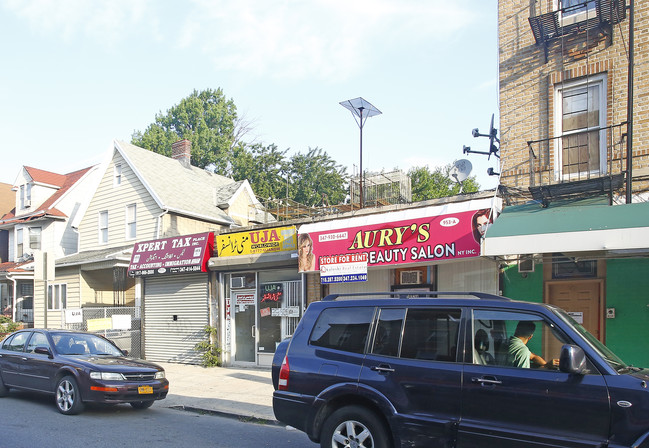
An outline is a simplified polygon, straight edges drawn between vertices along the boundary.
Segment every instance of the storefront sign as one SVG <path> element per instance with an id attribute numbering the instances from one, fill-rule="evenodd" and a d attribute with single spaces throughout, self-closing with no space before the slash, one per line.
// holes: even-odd
<path id="1" fill-rule="evenodd" d="M 66 309 L 65 312 L 65 324 L 81 323 L 83 322 L 82 309 L 78 308 L 80 309 Z"/>
<path id="2" fill-rule="evenodd" d="M 256 254 L 296 250 L 297 244 L 297 231 L 295 226 L 282 227 L 252 231 L 227 234 L 216 236 L 216 242 L 217 252 L 219 257 Z"/>
<path id="3" fill-rule="evenodd" d="M 330 257 L 339 257 L 343 255 L 365 255 L 369 266 L 395 265 L 409 263 L 419 263 L 480 256 L 480 240 L 489 224 L 493 222 L 490 199 L 479 200 L 418 209 L 411 209 L 397 212 L 356 217 L 328 222 L 302 225 L 299 230 L 299 240 L 307 242 L 305 249 L 299 249 L 299 257 L 307 259 L 310 255 L 308 250 L 312 250 L 311 258 L 315 258 L 315 265 L 302 270 L 319 270 L 322 275 L 330 275 L 334 269 L 345 269 L 331 266 L 341 263 L 331 263 Z M 337 272 L 333 275 L 347 275 L 343 272 Z"/>
<path id="4" fill-rule="evenodd" d="M 367 281 L 367 275 L 368 253 L 359 253 L 357 254 L 343 254 L 324 256 L 319 257 L 320 272 L 322 284 L 348 282 Z"/>
<path id="5" fill-rule="evenodd" d="M 261 299 L 261 303 L 281 303 L 283 298 L 283 283 L 269 283 L 261 285 L 261 292 L 262 296 Z"/>
<path id="6" fill-rule="evenodd" d="M 271 311 L 271 315 L 274 317 L 292 317 L 299 318 L 299 307 L 289 307 L 285 308 L 272 308 Z"/>
<path id="7" fill-rule="evenodd" d="M 141 242 L 135 244 L 128 272 L 130 277 L 164 274 L 199 272 L 208 272 L 207 261 L 212 256 L 214 244 L 214 235 L 211 231 L 205 233 L 174 237 L 156 240 Z"/>

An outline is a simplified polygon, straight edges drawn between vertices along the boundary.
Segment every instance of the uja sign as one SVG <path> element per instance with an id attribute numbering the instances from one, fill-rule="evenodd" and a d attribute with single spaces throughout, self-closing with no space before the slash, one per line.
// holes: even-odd
<path id="1" fill-rule="evenodd" d="M 426 262 L 440 260 L 456 259 L 479 256 L 481 235 L 493 218 L 489 209 L 463 209 L 456 207 L 431 207 L 423 209 L 415 209 L 409 213 L 397 212 L 380 215 L 374 215 L 370 218 L 380 222 L 365 222 L 359 217 L 339 221 L 336 225 L 319 223 L 300 226 L 299 234 L 308 233 L 313 242 L 313 252 L 317 261 L 316 270 L 321 270 L 320 263 L 328 257 L 349 254 L 366 254 L 368 266 L 374 266 Z M 477 201 L 487 207 L 491 202 Z"/>
<path id="2" fill-rule="evenodd" d="M 214 235 L 211 231 L 205 233 L 195 234 L 141 242 L 135 243 L 130 264 L 128 269 L 129 277 L 162 274 L 201 272 L 207 272 L 207 261 L 212 256 L 214 244 Z"/>

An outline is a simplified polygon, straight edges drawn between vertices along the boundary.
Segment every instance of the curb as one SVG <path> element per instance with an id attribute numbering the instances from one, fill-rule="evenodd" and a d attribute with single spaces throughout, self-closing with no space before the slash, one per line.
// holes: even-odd
<path id="1" fill-rule="evenodd" d="M 168 409 L 180 410 L 200 414 L 218 416 L 237 420 L 243 422 L 274 426 L 286 426 L 277 420 L 269 420 L 264 418 L 221 411 L 209 410 L 182 405 L 169 406 Z"/>

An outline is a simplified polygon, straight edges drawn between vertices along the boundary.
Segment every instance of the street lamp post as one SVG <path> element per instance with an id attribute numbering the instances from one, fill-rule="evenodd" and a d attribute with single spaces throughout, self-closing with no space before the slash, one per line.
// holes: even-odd
<path id="1" fill-rule="evenodd" d="M 351 112 L 359 127 L 360 131 L 360 163 L 359 184 L 360 204 L 360 208 L 364 208 L 363 183 L 363 157 L 362 153 L 363 145 L 363 127 L 367 118 L 383 113 L 370 103 L 359 96 L 358 98 L 343 101 L 339 103 L 341 105 Z"/>

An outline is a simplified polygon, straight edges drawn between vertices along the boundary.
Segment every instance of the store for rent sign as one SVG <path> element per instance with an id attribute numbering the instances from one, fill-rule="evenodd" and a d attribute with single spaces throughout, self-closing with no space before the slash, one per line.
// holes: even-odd
<path id="1" fill-rule="evenodd" d="M 350 282 L 367 281 L 367 277 L 368 253 L 358 253 L 356 254 L 342 254 L 326 256 L 321 256 L 319 260 L 321 284 L 332 283 Z"/>
<path id="2" fill-rule="evenodd" d="M 306 232 L 313 243 L 312 251 L 317 261 L 315 269 L 320 271 L 321 276 L 330 274 L 332 267 L 343 263 L 332 263 L 331 257 L 339 257 L 345 255 L 362 255 L 366 257 L 368 266 L 375 266 L 426 262 L 474 257 L 480 255 L 480 240 L 486 229 L 493 220 L 490 200 L 480 200 L 475 202 L 486 207 L 477 209 L 464 207 L 431 207 L 400 212 L 373 215 L 369 218 L 354 217 L 334 224 L 326 223 L 317 223 L 301 226 L 299 230 L 301 239 Z"/>

